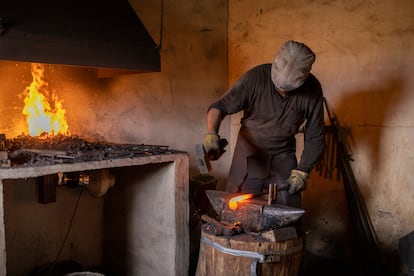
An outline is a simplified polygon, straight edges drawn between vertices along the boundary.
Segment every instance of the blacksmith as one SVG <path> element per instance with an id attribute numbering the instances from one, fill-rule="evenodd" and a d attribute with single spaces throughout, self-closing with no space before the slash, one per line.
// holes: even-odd
<path id="1" fill-rule="evenodd" d="M 219 150 L 219 129 L 224 116 L 244 111 L 226 187 L 226 192 L 261 193 L 272 183 L 276 183 L 279 187 L 288 186 L 288 191 L 278 193 L 278 203 L 296 207 L 301 207 L 301 197 L 300 193 L 306 189 L 306 184 L 310 173 L 321 156 L 324 145 L 324 126 L 323 93 L 320 83 L 316 77 L 310 73 L 313 64 L 315 60 L 315 55 L 309 47 L 302 43 L 294 41 L 286 41 L 277 53 L 273 63 L 259 65 L 244 73 L 220 99 L 209 106 L 207 116 L 207 126 L 208 130 L 204 140 L 204 145 L 207 152 L 213 152 Z M 304 127 L 304 148 L 299 163 L 297 161 L 295 136 L 301 127 Z"/>

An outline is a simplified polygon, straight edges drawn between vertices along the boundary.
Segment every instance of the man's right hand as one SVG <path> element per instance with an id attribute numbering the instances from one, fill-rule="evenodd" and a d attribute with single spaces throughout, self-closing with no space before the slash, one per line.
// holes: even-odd
<path id="1" fill-rule="evenodd" d="M 225 151 L 224 147 L 225 148 L 228 144 L 228 141 L 225 139 L 220 139 L 219 135 L 215 133 L 208 133 L 205 135 L 204 142 L 204 148 L 208 159 L 211 160 L 218 160 Z"/>
<path id="2" fill-rule="evenodd" d="M 214 155 L 218 152 L 220 151 L 220 144 L 219 146 L 220 141 L 220 137 L 218 134 L 214 133 L 206 133 L 204 139 L 204 147 L 207 154 L 208 155 L 212 154 Z"/>

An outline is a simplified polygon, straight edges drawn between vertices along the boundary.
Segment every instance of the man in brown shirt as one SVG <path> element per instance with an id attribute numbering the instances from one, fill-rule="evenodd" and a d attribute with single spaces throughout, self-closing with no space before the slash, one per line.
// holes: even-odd
<path id="1" fill-rule="evenodd" d="M 301 202 L 300 192 L 306 189 L 306 183 L 310 172 L 316 164 L 322 153 L 324 145 L 324 124 L 323 95 L 320 83 L 310 72 L 315 59 L 315 54 L 305 44 L 294 41 L 287 41 L 279 50 L 272 64 L 262 64 L 251 69 L 241 76 L 227 92 L 216 102 L 210 105 L 207 115 L 207 122 L 208 132 L 205 136 L 204 143 L 207 153 L 219 150 L 219 142 L 220 138 L 218 134 L 221 122 L 226 115 L 244 111 L 226 187 L 226 192 L 261 193 L 270 183 L 277 183 L 279 189 L 278 196 L 278 203 L 300 208 Z M 295 136 L 304 123 L 305 129 L 304 149 L 299 164 L 296 158 L 296 145 Z M 288 191 L 279 191 L 282 186 L 288 187 Z"/>

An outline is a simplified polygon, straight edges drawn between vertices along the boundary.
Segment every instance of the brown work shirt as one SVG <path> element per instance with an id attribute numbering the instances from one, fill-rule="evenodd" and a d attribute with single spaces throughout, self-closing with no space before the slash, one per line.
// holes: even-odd
<path id="1" fill-rule="evenodd" d="M 311 74 L 303 85 L 283 96 L 277 92 L 271 78 L 271 64 L 263 64 L 253 68 L 241 76 L 229 90 L 216 102 L 208 107 L 219 109 L 223 116 L 244 110 L 244 114 L 241 120 L 241 126 L 235 152 L 240 160 L 233 160 L 232 167 L 239 164 L 235 164 L 244 158 L 245 162 L 249 162 L 249 157 L 253 157 L 250 163 L 256 163 L 256 172 L 249 171 L 249 177 L 261 177 L 266 175 L 271 156 L 282 153 L 294 153 L 296 149 L 295 136 L 303 123 L 305 123 L 305 134 L 304 149 L 297 169 L 308 172 L 315 166 L 321 155 L 324 145 L 324 124 L 323 95 L 321 86 L 318 80 Z M 245 163 L 240 167 L 248 169 Z"/>

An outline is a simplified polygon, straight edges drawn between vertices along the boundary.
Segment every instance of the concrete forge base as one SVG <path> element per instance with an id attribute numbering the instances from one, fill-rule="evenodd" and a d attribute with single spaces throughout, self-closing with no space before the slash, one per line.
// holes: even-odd
<path id="1" fill-rule="evenodd" d="M 9 168 L 0 168 L 0 275 L 27 275 L 34 270 L 52 263 L 58 255 L 57 261 L 73 261 L 82 265 L 85 270 L 98 269 L 113 275 L 188 275 L 189 256 L 188 205 L 189 161 L 187 154 L 165 155 L 109 160 L 72 164 L 61 164 L 41 167 Z M 95 197 L 78 187 L 57 186 L 55 203 L 43 204 L 38 201 L 38 185 L 35 178 L 60 172 L 79 172 L 101 169 L 109 169 L 116 177 L 115 185 L 102 197 Z M 59 256 L 61 244 L 65 245 Z M 66 233 L 70 226 L 70 232 L 66 239 Z"/>

